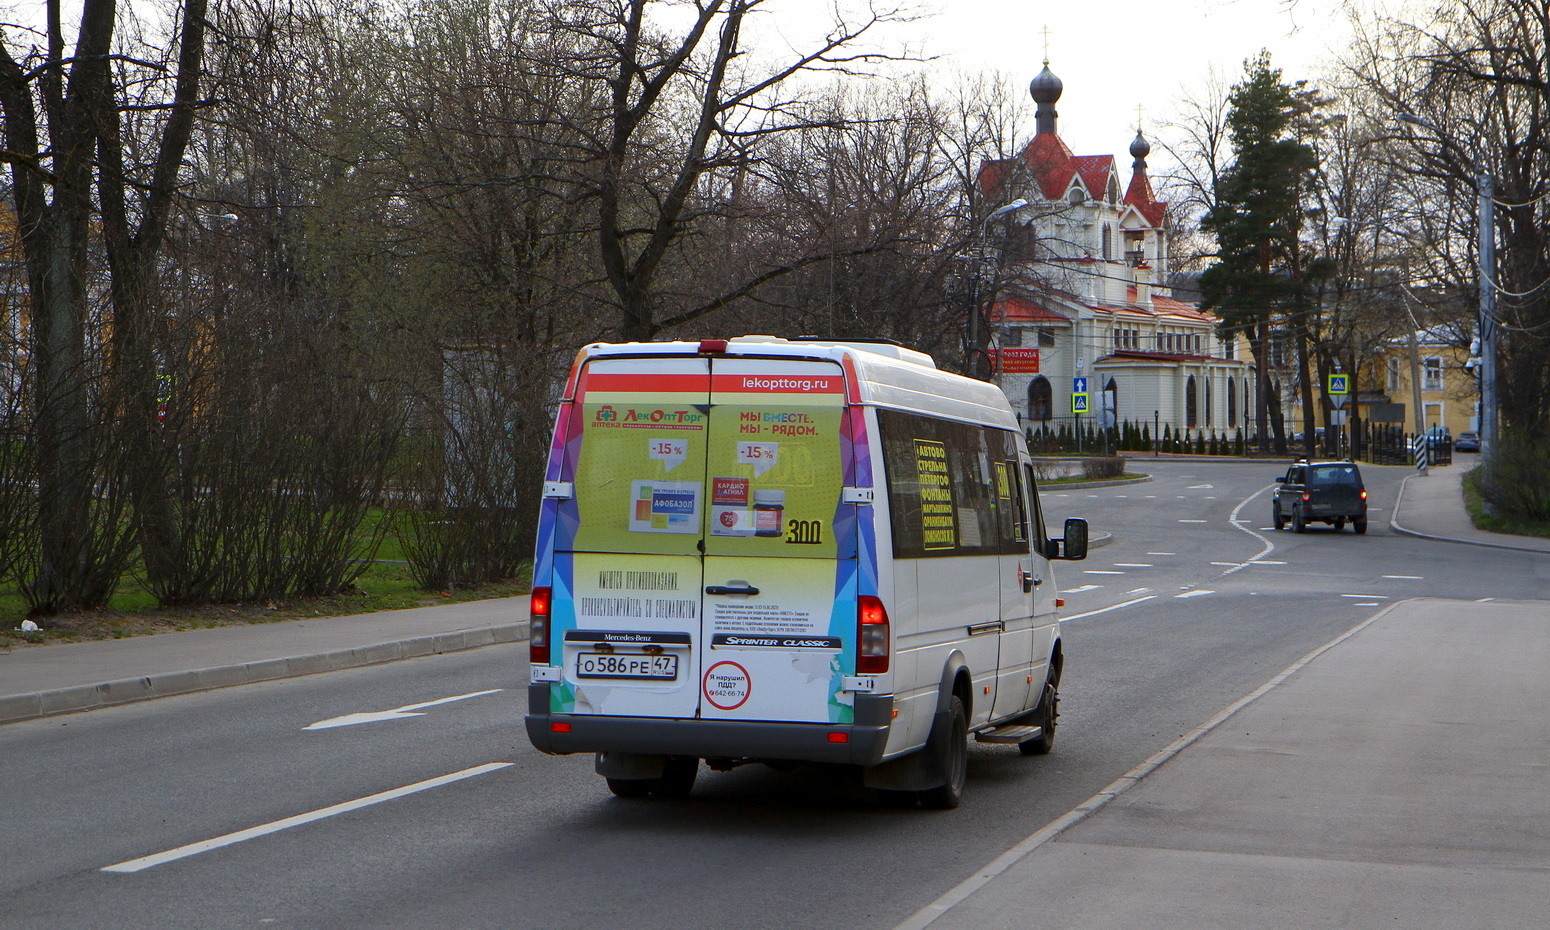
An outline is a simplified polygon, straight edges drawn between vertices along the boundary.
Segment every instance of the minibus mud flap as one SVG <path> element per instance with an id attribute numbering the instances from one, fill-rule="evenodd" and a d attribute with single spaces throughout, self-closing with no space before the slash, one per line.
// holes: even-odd
<path id="1" fill-rule="evenodd" d="M 947 781 L 948 773 L 942 765 L 940 758 L 923 748 L 884 763 L 864 769 L 863 778 L 865 787 L 884 790 L 920 791 L 938 787 Z M 952 710 L 944 709 L 936 712 L 933 718 L 932 732 L 950 729 L 952 724 Z"/>

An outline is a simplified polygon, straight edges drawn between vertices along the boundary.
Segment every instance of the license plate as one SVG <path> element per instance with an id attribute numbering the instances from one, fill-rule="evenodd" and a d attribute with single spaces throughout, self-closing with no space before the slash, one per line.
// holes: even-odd
<path id="1" fill-rule="evenodd" d="M 576 674 L 578 678 L 612 678 L 662 680 L 669 680 L 677 677 L 678 655 L 657 655 L 609 653 L 581 653 L 577 655 Z"/>

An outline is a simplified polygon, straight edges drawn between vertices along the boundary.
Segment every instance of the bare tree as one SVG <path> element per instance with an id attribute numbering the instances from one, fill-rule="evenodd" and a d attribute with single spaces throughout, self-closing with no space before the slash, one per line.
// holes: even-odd
<path id="1" fill-rule="evenodd" d="M 823 125 L 796 87 L 819 72 L 852 73 L 885 56 L 855 46 L 876 25 L 901 17 L 872 5 L 853 21 L 839 14 L 827 35 L 807 50 L 763 68 L 746 64 L 744 32 L 756 14 L 778 8 L 777 0 L 694 0 L 687 26 L 673 34 L 653 26 L 651 0 L 570 0 L 551 4 L 553 28 L 578 37 L 576 56 L 566 65 L 573 78 L 606 87 L 598 107 L 581 115 L 588 139 L 578 152 L 577 179 L 585 196 L 597 205 L 597 255 L 619 316 L 618 335 L 627 340 L 649 339 L 665 327 L 685 324 L 747 295 L 769 281 L 825 257 L 822 252 L 785 263 L 764 263 L 716 290 L 664 305 L 660 278 L 674 249 L 681 248 L 697 229 L 724 212 L 724 204 L 700 198 L 707 177 L 750 167 L 761 142 L 783 134 L 812 130 Z"/>

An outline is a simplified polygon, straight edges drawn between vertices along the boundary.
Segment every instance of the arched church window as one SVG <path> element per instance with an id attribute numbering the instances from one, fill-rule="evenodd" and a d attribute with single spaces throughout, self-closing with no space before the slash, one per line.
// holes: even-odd
<path id="1" fill-rule="evenodd" d="M 1028 418 L 1032 421 L 1047 422 L 1053 418 L 1052 388 L 1048 379 L 1041 375 L 1031 381 L 1028 388 Z"/>

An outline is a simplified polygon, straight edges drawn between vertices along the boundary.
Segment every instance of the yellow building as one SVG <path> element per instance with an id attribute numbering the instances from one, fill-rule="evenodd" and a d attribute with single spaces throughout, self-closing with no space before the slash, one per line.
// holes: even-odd
<path id="1" fill-rule="evenodd" d="M 1444 426 L 1454 438 L 1464 431 L 1478 432 L 1479 385 L 1468 348 L 1461 345 L 1457 330 L 1449 327 L 1435 327 L 1415 333 L 1417 363 L 1412 362 L 1409 337 L 1401 337 L 1389 341 L 1373 359 L 1363 379 L 1369 387 L 1380 387 L 1391 403 L 1404 404 L 1406 408 L 1405 430 L 1416 431 L 1412 385 L 1412 368 L 1419 368 L 1424 427 Z"/>

